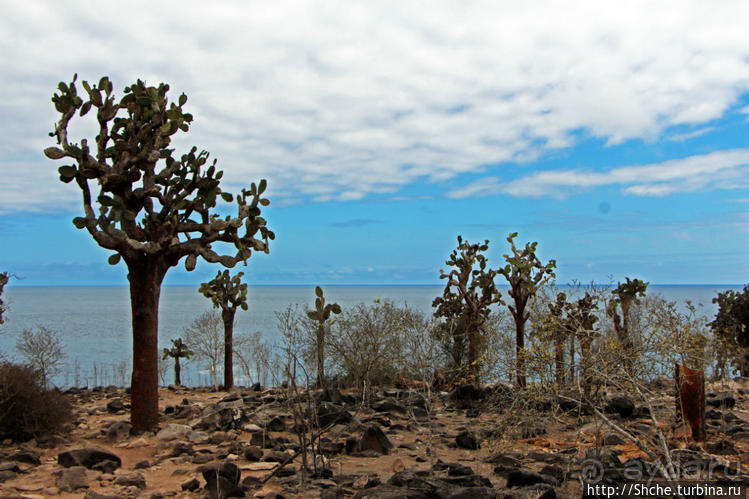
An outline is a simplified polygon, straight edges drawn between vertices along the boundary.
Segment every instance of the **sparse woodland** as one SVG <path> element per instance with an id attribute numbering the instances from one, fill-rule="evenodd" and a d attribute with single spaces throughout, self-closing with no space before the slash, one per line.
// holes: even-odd
<path id="1" fill-rule="evenodd" d="M 278 341 L 234 329 L 235 315 L 251 308 L 243 273 L 222 272 L 199 288 L 217 310 L 200 315 L 162 354 L 162 361 L 174 362 L 174 385 L 163 390 L 170 402 L 159 405 L 158 305 L 161 282 L 169 269 L 183 261 L 190 271 L 198 258 L 230 268 L 248 261 L 253 252 L 268 253 L 274 236 L 260 210 L 269 204 L 264 179 L 233 196 L 221 188 L 222 172 L 195 148 L 181 155 L 169 147 L 174 133 L 187 132 L 192 121 L 184 94 L 171 101 L 167 84 L 152 87 L 139 80 L 116 99 L 113 84 L 105 77 L 96 84 L 61 83 L 52 100 L 61 118 L 52 133 L 58 144 L 45 150 L 46 157 L 67 162 L 59 168 L 60 180 L 81 190 L 84 214 L 72 222 L 113 254 L 109 263 L 125 262 L 130 283 L 134 341 L 132 378 L 128 393 L 114 388 L 103 410 L 95 392 L 71 388 L 67 396 L 74 407 L 38 403 L 67 397 L 47 384 L 63 352 L 63 342 L 50 330 L 31 331 L 18 342 L 29 366 L 0 365 L 0 429 L 8 447 L 31 438 L 56 455 L 66 477 L 69 461 L 102 472 L 97 487 L 110 494 L 141 495 L 163 466 L 195 464 L 194 477 L 153 492 L 186 497 L 207 492 L 211 497 L 286 497 L 497 497 L 511 489 L 523 497 L 570 497 L 582 495 L 586 482 L 620 484 L 627 466 L 636 464 L 667 480 L 681 478 L 685 461 L 719 463 L 727 470 L 749 464 L 742 455 L 749 432 L 749 286 L 717 295 L 717 316 L 704 317 L 696 305 L 671 303 L 648 290 L 649 283 L 629 276 L 614 284 L 555 286 L 556 261 L 540 258 L 554 251 L 510 233 L 504 247 L 466 241 L 460 235 L 444 269 L 434 269 L 446 286 L 434 300 L 432 315 L 384 299 L 345 308 L 328 301 L 321 286 L 315 289 L 315 302 L 276 311 Z M 49 438 L 56 433 L 81 436 L 85 429 L 87 440 L 113 443 L 143 438 L 155 446 L 147 461 L 124 473 L 117 455 L 91 465 L 62 455 L 77 443 Z M 716 391 L 701 387 L 701 425 L 707 424 L 707 441 L 697 441 L 688 431 L 676 389 L 675 366 L 701 373 Z M 210 368 L 212 389 L 198 389 L 200 402 L 180 384 L 181 360 Z M 92 140 L 69 138 L 68 125 L 92 112 L 99 134 Z M 33 468 L 1 468 L 10 483 Z M 123 415 L 130 410 L 130 420 L 103 424 L 101 413 Z M 218 216 L 218 202 L 234 203 L 235 216 Z M 57 494 L 79 489 L 57 478 Z M 366 473 L 353 467 L 358 458 L 372 469 Z M 0 465 L 11 460 L 10 451 L 0 450 Z M 9 274 L 0 274 L 0 299 Z M 235 372 L 248 386 L 235 387 Z M 384 470 L 376 463 L 391 455 Z M 731 477 L 746 480 L 740 469 Z"/>

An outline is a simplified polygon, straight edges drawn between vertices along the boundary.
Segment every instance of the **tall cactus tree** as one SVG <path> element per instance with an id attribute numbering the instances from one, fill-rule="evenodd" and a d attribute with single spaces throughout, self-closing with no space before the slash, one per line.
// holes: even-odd
<path id="1" fill-rule="evenodd" d="M 121 259 L 127 266 L 131 300 L 133 335 L 133 368 L 131 384 L 131 421 L 135 431 L 153 429 L 158 418 L 158 309 L 161 285 L 168 270 L 184 258 L 187 271 L 194 270 L 198 258 L 228 267 L 249 259 L 253 250 L 268 253 L 268 241 L 275 238 L 260 215 L 261 207 L 270 204 L 262 195 L 266 188 L 265 179 L 236 195 L 237 216 L 220 217 L 214 212 L 218 198 L 230 204 L 235 197 L 219 187 L 223 172 L 217 169 L 215 160 L 208 166 L 209 154 L 194 147 L 184 154 L 177 156 L 169 146 L 175 133 L 188 131 L 194 116 L 183 110 L 188 98 L 182 93 L 174 103 L 167 96 L 169 85 L 148 86 L 140 80 L 125 88 L 123 96 L 116 100 L 111 80 L 103 76 L 95 86 L 82 81 L 83 93 L 78 95 L 75 76 L 69 85 L 61 81 L 52 101 L 60 117 L 51 136 L 56 137 L 58 146 L 45 149 L 47 158 L 68 162 L 58 169 L 61 182 L 75 183 L 82 192 L 83 216 L 72 219 L 76 228 L 86 230 L 101 247 L 114 251 L 108 262 L 115 266 Z M 72 142 L 68 128 L 72 120 L 83 121 L 88 113 L 98 131 L 94 141 Z M 219 255 L 213 247 L 213 243 L 228 243 L 221 247 L 233 247 L 229 253 Z"/>
<path id="2" fill-rule="evenodd" d="M 326 304 L 322 288 L 318 286 L 315 289 L 316 298 L 315 301 L 315 309 L 307 311 L 307 316 L 311 319 L 317 322 L 316 339 L 317 375 L 317 379 L 316 384 L 317 388 L 326 388 L 325 383 L 325 376 L 324 365 L 325 361 L 326 327 L 326 323 L 329 318 L 331 313 L 336 314 L 341 314 L 341 307 L 336 303 Z"/>
<path id="3" fill-rule="evenodd" d="M 180 358 L 190 359 L 194 352 L 185 344 L 181 338 L 171 339 L 172 347 L 168 349 L 166 348 L 163 349 L 163 359 L 165 360 L 170 357 L 174 359 L 174 369 L 175 379 L 174 383 L 178 386 L 181 385 L 181 371 Z"/>
<path id="4" fill-rule="evenodd" d="M 488 250 L 488 239 L 482 244 L 471 244 L 458 236 L 458 246 L 451 254 L 445 264 L 454 268 L 449 272 L 440 271 L 440 278 L 448 280 L 442 296 L 435 299 L 432 305 L 436 309 L 434 316 L 442 317 L 461 325 L 454 330 L 464 332 L 468 337 L 468 382 L 478 383 L 480 366 L 479 351 L 487 320 L 490 314 L 490 305 L 495 304 L 502 304 L 501 295 L 494 282 L 497 272 L 487 267 L 487 260 L 483 253 Z"/>
<path id="5" fill-rule="evenodd" d="M 224 389 L 228 391 L 234 386 L 233 373 L 233 336 L 234 320 L 237 309 L 247 310 L 247 284 L 241 281 L 244 274 L 240 272 L 232 277 L 227 269 L 223 272 L 219 271 L 214 279 L 201 285 L 198 291 L 211 300 L 215 308 L 220 308 L 224 329 Z"/>
<path id="6" fill-rule="evenodd" d="M 514 240 L 518 233 L 511 233 L 506 239 L 511 244 L 512 255 L 504 254 L 507 265 L 497 271 L 506 278 L 510 285 L 509 295 L 513 300 L 514 305 L 509 305 L 509 309 L 513 317 L 516 328 L 516 373 L 518 386 L 522 388 L 526 386 L 525 350 L 525 325 L 531 314 L 525 311 L 529 299 L 534 296 L 542 286 L 555 277 L 554 269 L 556 265 L 555 260 L 550 260 L 547 264 L 543 264 L 536 255 L 537 242 L 527 243 L 523 249 L 516 248 Z"/>
<path id="7" fill-rule="evenodd" d="M 626 367 L 631 368 L 632 364 L 633 342 L 630 329 L 630 310 L 632 305 L 639 303 L 639 297 L 644 297 L 649 283 L 638 279 L 631 280 L 627 276 L 624 284 L 619 282 L 616 288 L 611 291 L 615 298 L 610 302 L 606 311 L 613 321 L 614 327 L 621 350 L 625 353 L 624 360 Z M 619 308 L 622 312 L 619 316 Z"/>

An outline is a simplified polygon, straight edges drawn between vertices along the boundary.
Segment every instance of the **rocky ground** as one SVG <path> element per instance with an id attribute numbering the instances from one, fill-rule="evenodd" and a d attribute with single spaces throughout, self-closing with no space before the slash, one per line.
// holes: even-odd
<path id="1" fill-rule="evenodd" d="M 282 389 L 238 389 L 229 393 L 177 387 L 163 388 L 160 393 L 161 418 L 158 432 L 132 436 L 128 421 L 129 397 L 125 390 L 113 387 L 70 391 L 75 407 L 75 421 L 67 434 L 23 443 L 5 440 L 0 448 L 0 497 L 118 498 L 123 497 L 225 497 L 486 498 L 501 497 L 528 498 L 581 497 L 581 477 L 591 475 L 613 484 L 652 472 L 652 458 L 591 414 L 583 414 L 569 406 L 566 413 L 550 400 L 540 399 L 521 407 L 510 389 L 501 385 L 479 390 L 462 386 L 450 393 L 434 393 L 430 404 L 419 390 L 393 389 L 379 390 L 365 409 L 355 394 L 333 390 L 290 399 Z M 740 379 L 710 387 L 707 416 L 708 442 L 690 445 L 683 428 L 672 425 L 674 402 L 667 383 L 650 400 L 677 465 L 681 463 L 685 473 L 699 473 L 685 478 L 730 476 L 733 480 L 746 480 L 749 471 L 749 379 Z M 656 426 L 645 410 L 627 396 L 612 394 L 600 404 L 607 417 L 657 451 Z M 305 413 L 316 412 L 317 423 L 325 432 L 315 440 L 325 458 L 318 458 L 316 472 L 313 457 L 308 455 L 309 472 L 302 474 L 299 435 L 319 434 L 319 428 L 303 429 L 292 415 Z"/>

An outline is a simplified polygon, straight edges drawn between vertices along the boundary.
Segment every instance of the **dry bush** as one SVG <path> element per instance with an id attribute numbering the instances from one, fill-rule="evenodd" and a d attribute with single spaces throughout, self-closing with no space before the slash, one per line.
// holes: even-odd
<path id="1" fill-rule="evenodd" d="M 394 380 L 401 378 L 424 379 L 433 373 L 426 373 L 430 369 L 422 362 L 415 362 L 415 357 L 428 346 L 422 343 L 435 341 L 429 332 L 433 326 L 433 321 L 422 313 L 407 306 L 400 307 L 389 301 L 385 300 L 369 305 L 362 303 L 344 311 L 331 328 L 330 346 L 331 372 L 335 372 L 343 383 L 360 388 L 365 400 L 372 387 L 392 384 Z"/>
<path id="2" fill-rule="evenodd" d="M 224 353 L 224 326 L 221 313 L 213 310 L 203 313 L 194 320 L 184 331 L 185 344 L 194 352 L 195 356 L 206 361 L 211 377 L 211 382 L 216 390 L 218 387 L 218 374 Z"/>
<path id="3" fill-rule="evenodd" d="M 28 364 L 35 367 L 39 372 L 43 389 L 48 389 L 50 378 L 59 373 L 61 365 L 66 356 L 63 347 L 63 343 L 58 333 L 45 327 L 38 327 L 36 331 L 25 329 L 17 339 L 16 348 L 23 356 Z"/>
<path id="4" fill-rule="evenodd" d="M 61 392 L 43 389 L 39 371 L 33 367 L 6 363 L 2 363 L 0 367 L 0 435 L 4 438 L 10 437 L 16 440 L 23 441 L 59 432 L 72 419 L 71 404 Z"/>

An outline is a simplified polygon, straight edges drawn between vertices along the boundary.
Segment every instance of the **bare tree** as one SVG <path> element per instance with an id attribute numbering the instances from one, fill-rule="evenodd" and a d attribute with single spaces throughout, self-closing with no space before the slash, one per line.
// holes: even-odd
<path id="1" fill-rule="evenodd" d="M 38 327 L 36 331 L 28 330 L 24 330 L 17 340 L 16 348 L 24 357 L 28 364 L 37 369 L 40 374 L 41 382 L 44 389 L 48 388 L 49 379 L 59 372 L 60 366 L 66 355 L 63 349 L 63 344 L 61 339 L 57 333 L 45 327 Z"/>
<path id="2" fill-rule="evenodd" d="M 218 369 L 224 352 L 223 331 L 223 321 L 220 313 L 214 310 L 205 312 L 196 318 L 184 331 L 185 343 L 190 350 L 196 355 L 206 361 L 210 370 L 211 380 L 214 388 L 218 389 Z"/>

